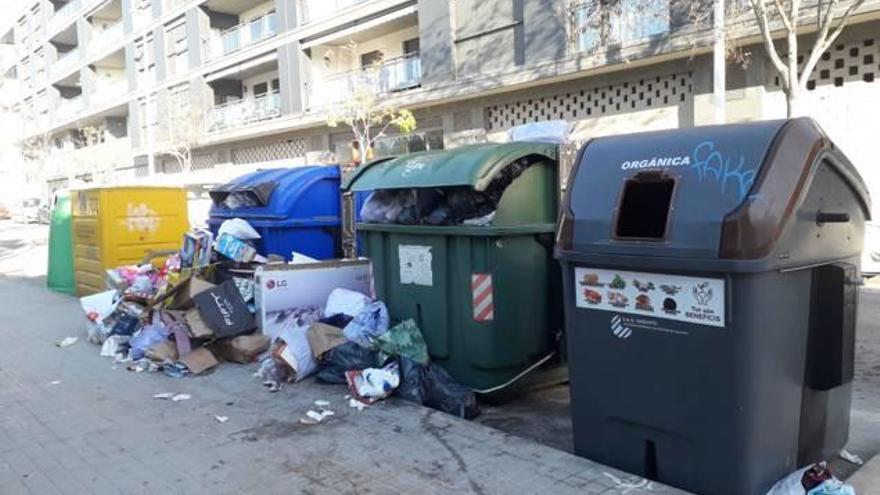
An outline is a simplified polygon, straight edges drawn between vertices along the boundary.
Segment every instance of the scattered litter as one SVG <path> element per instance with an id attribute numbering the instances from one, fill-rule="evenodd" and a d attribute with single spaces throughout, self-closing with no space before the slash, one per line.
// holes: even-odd
<path id="1" fill-rule="evenodd" d="M 858 455 L 850 453 L 846 450 L 840 450 L 839 457 L 844 460 L 852 464 L 859 466 L 863 465 L 864 461 Z"/>
<path id="2" fill-rule="evenodd" d="M 634 490 L 645 490 L 649 491 L 653 489 L 653 483 L 649 480 L 643 478 L 633 482 L 625 481 L 612 474 L 607 472 L 603 472 L 603 475 L 610 479 L 616 486 L 614 487 L 620 490 L 621 495 L 624 495 Z"/>
<path id="3" fill-rule="evenodd" d="M 61 383 L 61 381 L 57 380 L 50 382 L 51 385 L 57 385 Z"/>
<path id="4" fill-rule="evenodd" d="M 319 412 L 313 410 L 309 410 L 306 414 L 305 417 L 300 419 L 301 424 L 317 424 L 322 422 L 328 417 L 335 415 L 334 411 L 328 410 L 323 410 Z"/>
<path id="5" fill-rule="evenodd" d="M 346 372 L 346 378 L 352 395 L 360 401 L 371 404 L 390 395 L 398 386 L 400 382 L 400 375 L 397 361 L 392 361 L 391 363 L 382 368 L 371 368 L 363 370 Z"/>
<path id="6" fill-rule="evenodd" d="M 349 397 L 351 396 L 346 396 L 348 399 L 348 403 L 350 408 L 354 408 L 358 410 L 359 412 L 366 408 L 369 405 L 356 399 Z"/>
<path id="7" fill-rule="evenodd" d="M 228 416 L 215 416 L 215 420 L 219 422 L 220 423 L 225 423 L 229 420 Z"/>
<path id="8" fill-rule="evenodd" d="M 328 407 L 330 404 L 330 402 L 325 400 L 316 400 L 313 404 L 319 407 Z"/>
<path id="9" fill-rule="evenodd" d="M 63 348 L 71 346 L 77 343 L 79 338 L 75 337 L 70 337 L 70 336 L 62 339 L 56 342 L 56 346 Z"/>
<path id="10" fill-rule="evenodd" d="M 189 400 L 192 396 L 188 394 L 176 394 L 178 395 L 174 395 L 171 399 L 172 401 L 177 402 L 185 400 Z"/>
<path id="11" fill-rule="evenodd" d="M 167 392 L 165 393 L 159 393 L 154 395 L 153 397 L 154 399 L 158 399 L 167 400 L 172 398 L 175 394 Z"/>

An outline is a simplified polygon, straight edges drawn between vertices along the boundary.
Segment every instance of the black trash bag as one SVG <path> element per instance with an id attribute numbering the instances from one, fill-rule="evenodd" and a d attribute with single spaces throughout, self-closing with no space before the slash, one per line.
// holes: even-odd
<path id="1" fill-rule="evenodd" d="M 450 207 L 444 203 L 442 203 L 422 219 L 426 225 L 452 225 L 456 223 L 454 215 Z"/>
<path id="2" fill-rule="evenodd" d="M 417 362 L 407 357 L 401 356 L 399 360 L 400 383 L 395 392 L 396 396 L 408 401 L 422 405 L 424 392 L 423 389 L 425 367 Z"/>
<path id="3" fill-rule="evenodd" d="M 480 412 L 475 393 L 469 388 L 455 381 L 444 368 L 436 364 L 432 363 L 425 367 L 423 382 L 423 404 L 434 409 L 465 419 L 472 419 L 478 416 Z"/>
<path id="4" fill-rule="evenodd" d="M 359 370 L 378 367 L 379 363 L 378 351 L 366 349 L 353 342 L 347 342 L 326 352 L 321 363 L 322 367 L 317 374 L 317 379 L 322 382 L 334 384 L 347 384 L 345 372 L 351 370 Z"/>
<path id="5" fill-rule="evenodd" d="M 141 326 L 140 320 L 137 317 L 127 314 L 121 314 L 113 326 L 110 335 L 132 336 Z"/>
<path id="6" fill-rule="evenodd" d="M 350 316 L 343 313 L 339 313 L 329 317 L 319 319 L 318 321 L 325 324 L 339 328 L 343 328 L 354 319 Z"/>
<path id="7" fill-rule="evenodd" d="M 477 191 L 469 187 L 460 187 L 449 190 L 446 197 L 447 203 L 456 219 L 456 223 L 460 223 L 461 220 L 484 216 L 496 210 L 498 206 L 498 199 L 490 197 L 488 194 Z"/>
<path id="8" fill-rule="evenodd" d="M 473 419 L 481 413 L 474 392 L 469 388 L 456 382 L 445 369 L 434 363 L 424 366 L 406 357 L 399 357 L 400 383 L 394 394 L 405 400 L 413 402 L 456 416 L 466 419 Z"/>

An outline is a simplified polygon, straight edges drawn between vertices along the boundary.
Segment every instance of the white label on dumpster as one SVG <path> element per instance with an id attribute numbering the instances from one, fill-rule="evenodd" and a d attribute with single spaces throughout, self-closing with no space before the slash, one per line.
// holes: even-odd
<path id="1" fill-rule="evenodd" d="M 720 327 L 725 326 L 725 281 L 721 279 L 688 277 L 662 274 L 597 269 L 576 267 L 574 275 L 576 290 L 575 298 L 577 307 L 657 317 L 697 324 Z"/>
<path id="2" fill-rule="evenodd" d="M 410 284 L 428 286 L 433 286 L 432 255 L 430 246 L 412 245 L 398 245 L 400 272 L 400 278 L 401 284 Z"/>

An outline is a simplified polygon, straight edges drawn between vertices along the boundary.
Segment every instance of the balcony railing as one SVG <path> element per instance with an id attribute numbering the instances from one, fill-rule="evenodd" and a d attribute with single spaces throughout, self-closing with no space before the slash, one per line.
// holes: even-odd
<path id="1" fill-rule="evenodd" d="M 124 28 L 123 24 L 120 20 L 119 22 L 102 31 L 96 31 L 94 37 L 89 42 L 89 49 L 92 54 L 96 53 L 110 46 L 115 42 L 121 41 L 124 35 Z"/>
<path id="2" fill-rule="evenodd" d="M 271 37 L 277 34 L 277 17 L 275 12 L 271 12 L 261 17 L 238 25 L 221 32 L 220 35 L 210 40 L 210 44 L 208 48 L 208 58 L 213 59 L 232 53 L 260 41 Z"/>
<path id="3" fill-rule="evenodd" d="M 225 103 L 214 107 L 210 110 L 207 123 L 209 132 L 215 132 L 231 128 L 244 126 L 252 123 L 276 118 L 281 116 L 281 103 L 279 91 L 273 91 L 266 94 L 233 102 Z"/>
<path id="4" fill-rule="evenodd" d="M 68 99 L 62 99 L 56 114 L 57 119 L 62 120 L 73 118 L 77 114 L 85 109 L 85 100 L 82 95 Z"/>
<path id="5" fill-rule="evenodd" d="M 577 51 L 592 51 L 602 46 L 615 45 L 639 41 L 668 33 L 670 28 L 670 0 L 659 0 L 652 2 L 645 2 L 641 0 L 622 0 L 618 3 L 609 6 L 600 0 L 585 0 L 571 7 L 572 24 L 575 30 L 575 42 Z"/>
<path id="6" fill-rule="evenodd" d="M 49 27 L 50 31 L 54 31 L 60 28 L 69 21 L 71 21 L 74 15 L 81 7 L 81 0 L 71 0 L 57 11 L 54 14 L 49 21 Z"/>
<path id="7" fill-rule="evenodd" d="M 310 84 L 309 92 L 310 96 L 309 103 L 312 108 L 317 108 L 331 104 L 338 103 L 360 92 L 365 92 L 382 95 L 410 89 L 420 85 L 421 77 L 420 54 L 411 54 L 405 56 L 388 60 L 379 65 L 351 72 L 329 76 L 318 82 Z"/>
<path id="8" fill-rule="evenodd" d="M 60 55 L 57 61 L 51 65 L 51 73 L 53 78 L 57 78 L 63 75 L 75 66 L 80 60 L 80 50 L 78 46 L 73 49 Z"/>
<path id="9" fill-rule="evenodd" d="M 320 20 L 331 16 L 338 11 L 354 5 L 366 2 L 368 0 L 299 0 L 297 4 L 298 10 L 298 19 L 300 24 L 304 24 Z"/>

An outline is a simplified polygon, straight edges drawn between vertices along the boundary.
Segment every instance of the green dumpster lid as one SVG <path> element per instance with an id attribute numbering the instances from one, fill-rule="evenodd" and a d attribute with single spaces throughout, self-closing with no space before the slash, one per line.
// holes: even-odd
<path id="1" fill-rule="evenodd" d="M 555 161 L 557 157 L 557 145 L 548 143 L 513 142 L 515 143 L 494 143 L 470 145 L 448 150 L 440 150 L 415 153 L 374 161 L 358 169 L 344 185 L 344 190 L 361 191 L 370 191 L 382 189 L 421 188 L 430 187 L 461 186 L 471 185 L 478 191 L 484 191 L 496 174 L 515 161 L 527 156 L 539 155 Z"/>

